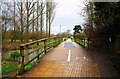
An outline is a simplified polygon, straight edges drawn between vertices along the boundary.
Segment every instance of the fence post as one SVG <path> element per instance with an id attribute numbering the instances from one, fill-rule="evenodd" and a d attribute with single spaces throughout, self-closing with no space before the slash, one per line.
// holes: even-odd
<path id="1" fill-rule="evenodd" d="M 59 42 L 61 42 L 62 38 L 63 37 L 57 37 L 59 38 Z"/>
<path id="2" fill-rule="evenodd" d="M 37 40 L 37 48 L 39 46 L 39 42 Z M 38 51 L 37 49 L 37 54 L 39 54 L 39 49 Z M 38 55 L 37 59 L 39 60 L 39 55 Z"/>
<path id="3" fill-rule="evenodd" d="M 87 49 L 89 50 L 89 37 L 88 40 L 88 45 Z"/>
<path id="4" fill-rule="evenodd" d="M 83 46 L 85 49 L 85 39 L 83 39 L 84 46 Z"/>
<path id="5" fill-rule="evenodd" d="M 60 41 L 61 44 L 63 38 L 61 37 L 59 37 Z"/>
<path id="6" fill-rule="evenodd" d="M 74 35 L 74 39 L 76 43 L 76 37 Z"/>
<path id="7" fill-rule="evenodd" d="M 79 46 L 80 44 L 80 37 L 79 39 Z"/>
<path id="8" fill-rule="evenodd" d="M 46 55 L 46 40 L 48 39 L 45 39 L 44 42 L 44 51 Z"/>
<path id="9" fill-rule="evenodd" d="M 56 45 L 56 36 L 54 39 L 55 41 L 53 47 L 57 46 Z"/>
<path id="10" fill-rule="evenodd" d="M 81 42 L 81 38 L 80 41 L 80 45 L 82 46 Z"/>
<path id="11" fill-rule="evenodd" d="M 57 45 L 61 44 L 60 43 L 60 39 L 61 38 L 57 37 L 57 43 L 58 41 Z"/>
<path id="12" fill-rule="evenodd" d="M 19 74 L 23 74 L 24 72 L 24 46 L 21 45 L 20 48 L 20 65 L 19 63 L 20 67 L 19 70 Z"/>
<path id="13" fill-rule="evenodd" d="M 58 36 L 57 40 L 58 39 L 57 43 L 58 41 L 57 45 L 61 44 L 60 43 L 60 38 Z"/>

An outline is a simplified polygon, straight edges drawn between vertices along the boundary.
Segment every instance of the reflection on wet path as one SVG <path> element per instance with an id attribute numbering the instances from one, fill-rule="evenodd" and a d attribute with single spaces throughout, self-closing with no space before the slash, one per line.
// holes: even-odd
<path id="1" fill-rule="evenodd" d="M 43 61 L 37 66 L 25 75 L 27 77 L 99 77 L 99 73 L 97 69 L 97 65 L 91 62 L 75 63 L 74 62 L 70 63 L 58 61 L 51 60 L 47 61 L 49 60 L 45 60 Z"/>

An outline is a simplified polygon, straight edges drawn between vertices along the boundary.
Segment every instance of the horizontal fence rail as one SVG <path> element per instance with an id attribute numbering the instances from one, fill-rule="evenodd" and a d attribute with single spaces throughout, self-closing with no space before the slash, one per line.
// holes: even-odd
<path id="1" fill-rule="evenodd" d="M 42 54 L 46 54 L 51 48 L 55 47 L 59 44 L 61 43 L 61 38 L 59 37 L 55 37 L 51 38 L 46 38 L 31 42 L 23 44 L 20 45 L 20 53 L 19 68 L 19 74 L 23 74 L 25 71 L 25 66 L 26 66 L 32 62 L 35 62 L 40 59 L 40 58 Z"/>
<path id="2" fill-rule="evenodd" d="M 82 39 L 80 37 L 74 37 L 76 43 L 80 44 L 83 47 L 88 49 L 93 50 L 98 48 L 105 48 L 109 46 L 107 44 L 104 44 L 105 43 L 107 42 L 105 40 L 110 41 L 108 38 L 96 38 L 94 37 L 94 38 L 82 38 Z M 104 45 L 103 44 L 104 44 Z"/>
<path id="3" fill-rule="evenodd" d="M 76 43 L 77 43 L 83 47 L 89 49 L 90 47 L 90 43 L 91 43 L 89 39 L 90 38 L 83 38 L 83 39 L 76 37 L 78 38 L 74 38 Z"/>

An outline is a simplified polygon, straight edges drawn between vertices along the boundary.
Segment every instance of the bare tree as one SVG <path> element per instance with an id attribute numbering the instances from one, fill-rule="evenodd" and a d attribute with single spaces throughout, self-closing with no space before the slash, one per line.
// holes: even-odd
<path id="1" fill-rule="evenodd" d="M 14 38 L 16 38 L 16 34 L 15 33 L 16 29 L 15 18 L 15 9 L 16 9 L 15 5 L 16 5 L 15 1 L 13 2 L 14 4 L 14 11 L 13 18 L 14 16 L 13 23 L 13 32 L 11 41 L 13 42 L 13 40 L 17 40 Z"/>
<path id="2" fill-rule="evenodd" d="M 46 36 L 47 38 L 48 30 L 48 12 L 49 2 L 46 2 Z"/>
<path id="3" fill-rule="evenodd" d="M 21 41 L 25 41 L 24 40 L 28 42 L 29 38 L 36 39 L 42 38 L 44 33 L 44 28 L 43 30 L 44 24 L 44 19 L 46 16 L 46 35 L 48 38 L 48 33 L 50 38 L 50 33 L 51 25 L 53 21 L 55 14 L 55 7 L 54 2 L 47 2 L 45 3 L 43 2 L 47 0 L 28 0 L 22 1 L 24 0 L 20 0 L 17 2 L 14 1 L 12 4 L 8 2 L 5 3 L 7 9 L 10 9 L 10 11 L 8 10 L 4 10 L 2 11 L 4 16 L 0 17 L 4 19 L 1 26 L 3 26 L 3 36 L 7 36 L 4 34 L 9 34 L 10 36 L 11 41 L 13 41 L 17 39 L 20 39 Z M 10 34 L 8 33 L 9 31 L 10 33 Z M 10 28 L 7 27 L 9 26 Z"/>
<path id="4" fill-rule="evenodd" d="M 5 2 L 1 2 L 2 11 L 2 15 L 0 17 L 2 20 L 1 24 L 2 28 L 2 37 L 3 41 L 5 37 L 5 33 L 6 33 L 8 28 L 10 28 L 10 24 L 12 24 L 12 17 L 11 15 L 10 17 L 11 13 L 9 13 L 14 11 L 9 7 L 11 7 L 13 6 L 9 3 Z M 2 7 L 7 6 L 4 8 Z"/>
<path id="5" fill-rule="evenodd" d="M 49 2 L 49 7 L 48 11 L 49 15 L 48 17 L 49 25 L 49 36 L 50 38 L 51 30 L 51 25 L 55 17 L 55 13 L 56 3 L 54 2 Z"/>
<path id="6" fill-rule="evenodd" d="M 57 3 L 53 2 L 53 0 L 50 0 L 50 2 L 46 2 L 46 38 L 48 33 L 50 38 L 51 26 L 51 25 L 53 21 L 55 16 L 55 12 L 56 4 Z"/>
<path id="7" fill-rule="evenodd" d="M 34 21 L 35 17 L 35 13 L 34 10 L 35 12 L 35 7 L 33 7 L 33 15 L 32 20 L 33 18 L 32 25 L 32 40 L 34 37 L 34 33 L 35 31 L 34 32 L 35 26 L 35 19 Z"/>
<path id="8" fill-rule="evenodd" d="M 45 13 L 43 13 L 45 5 L 44 7 L 44 5 L 42 0 L 41 0 L 40 9 L 40 37 L 42 38 L 43 26 L 43 14 Z"/>
<path id="9" fill-rule="evenodd" d="M 6 17 L 3 16 L 1 17 L 3 22 L 2 23 L 2 40 L 4 40 L 6 31 L 7 31 L 8 27 L 8 23 L 10 19 Z"/>
<path id="10" fill-rule="evenodd" d="M 21 41 L 23 41 L 23 30 L 24 32 L 23 25 L 23 2 L 21 0 L 20 5 L 20 9 L 19 7 L 20 13 L 20 24 L 21 28 L 20 26 L 21 30 L 20 29 L 21 32 Z"/>
<path id="11" fill-rule="evenodd" d="M 38 31 L 39 25 L 38 27 L 39 21 L 39 1 L 38 0 L 36 1 L 37 3 L 37 21 L 36 21 L 37 23 L 36 28 L 36 32 L 38 36 Z M 38 38 L 37 37 L 37 39 L 38 39 Z"/>
<path id="12" fill-rule="evenodd" d="M 27 10 L 26 17 L 27 17 L 26 22 L 26 36 L 27 34 L 26 38 L 27 36 L 26 40 L 28 43 L 29 37 L 29 28 L 31 24 L 33 19 L 29 17 L 31 16 L 33 12 L 32 8 L 34 7 L 35 3 L 35 2 L 30 1 L 29 3 L 28 0 L 27 0 L 26 5 L 26 12 Z"/>

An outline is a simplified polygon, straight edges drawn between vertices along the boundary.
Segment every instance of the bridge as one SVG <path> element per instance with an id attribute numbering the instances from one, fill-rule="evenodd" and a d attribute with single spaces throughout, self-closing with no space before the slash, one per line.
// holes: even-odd
<path id="1" fill-rule="evenodd" d="M 72 42 L 71 39 L 66 40 L 68 41 L 62 42 L 61 43 L 61 39 L 58 37 L 54 38 L 52 38 L 50 39 L 55 41 L 52 43 L 56 44 L 52 46 L 51 43 L 46 43 L 51 40 L 49 39 L 47 39 L 39 40 L 35 42 L 25 44 L 20 46 L 21 52 L 20 70 L 19 71 L 21 75 L 19 76 L 22 77 L 110 77 L 117 76 L 116 72 L 114 70 L 109 61 L 109 56 L 104 53 L 97 54 L 97 53 L 89 51 L 82 47 L 78 44 L 76 42 Z M 43 48 L 43 49 L 40 53 L 39 49 L 41 48 L 35 49 L 37 48 L 32 47 L 33 50 L 33 48 L 36 50 L 29 51 L 28 53 L 28 50 L 26 55 L 24 54 L 26 48 L 30 49 L 29 45 L 30 46 L 36 44 L 39 46 L 39 43 L 44 43 Z M 39 63 L 31 69 L 29 71 L 25 71 L 25 66 L 32 62 L 37 62 L 35 61 L 39 61 Z M 27 56 L 31 54 L 36 51 L 37 51 L 38 54 L 30 60 L 28 61 L 25 60 L 25 56 Z M 42 58 L 41 59 L 41 60 L 38 59 Z"/>

